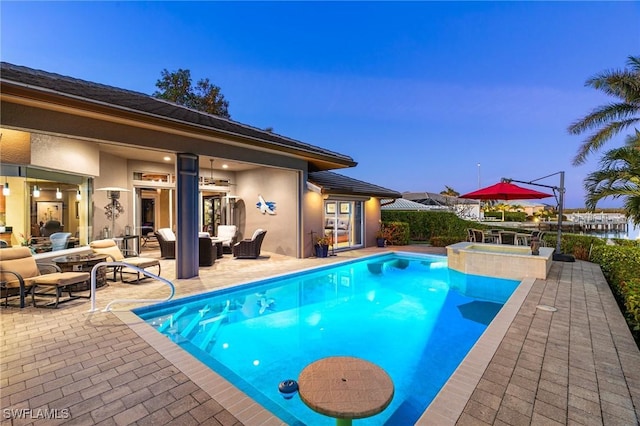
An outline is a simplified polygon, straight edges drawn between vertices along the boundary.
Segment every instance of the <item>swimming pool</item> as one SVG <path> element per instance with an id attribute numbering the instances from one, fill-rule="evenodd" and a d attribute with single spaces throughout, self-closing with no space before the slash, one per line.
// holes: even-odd
<path id="1" fill-rule="evenodd" d="M 288 401 L 279 396 L 276 385 L 284 379 L 296 378 L 305 366 L 322 357 L 336 355 L 358 356 L 382 366 L 393 379 L 396 392 L 391 405 L 382 413 L 369 419 L 358 420 L 359 424 L 412 424 L 422 413 L 516 287 L 517 281 L 466 275 L 448 269 L 445 257 L 402 254 L 389 254 L 352 261 L 329 267 L 190 297 L 154 306 L 136 309 L 135 313 L 289 424 L 335 424 L 332 420 L 314 413 L 296 397 Z"/>

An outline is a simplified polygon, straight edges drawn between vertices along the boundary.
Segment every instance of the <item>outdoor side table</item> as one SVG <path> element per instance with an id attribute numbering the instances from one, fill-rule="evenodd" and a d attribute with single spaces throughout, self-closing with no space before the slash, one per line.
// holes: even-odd
<path id="1" fill-rule="evenodd" d="M 114 237 L 113 239 L 121 250 L 124 250 L 124 257 L 131 257 L 135 256 L 132 253 L 134 252 L 139 254 L 140 250 L 140 235 L 127 235 L 123 236 Z M 133 247 L 130 247 L 130 243 L 132 243 Z"/>
<path id="2" fill-rule="evenodd" d="M 223 240 L 215 238 L 216 237 L 211 237 L 212 244 L 213 244 L 216 246 L 217 250 L 217 257 L 218 259 L 223 257 Z"/>
<path id="3" fill-rule="evenodd" d="M 302 401 L 310 408 L 319 413 L 336 418 L 336 425 L 341 426 L 352 425 L 352 419 L 369 417 L 382 412 L 390 403 L 394 394 L 394 385 L 388 374 L 380 367 L 368 361 L 359 358 L 338 356 L 324 358 L 310 364 L 303 369 L 298 379 L 299 394 Z"/>

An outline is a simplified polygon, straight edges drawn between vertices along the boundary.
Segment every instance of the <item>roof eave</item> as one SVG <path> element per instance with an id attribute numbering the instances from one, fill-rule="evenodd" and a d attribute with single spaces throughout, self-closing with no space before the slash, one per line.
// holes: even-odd
<path id="1" fill-rule="evenodd" d="M 42 109 L 44 105 L 55 105 L 59 107 L 113 117 L 151 125 L 158 126 L 220 139 L 242 144 L 248 144 L 252 146 L 297 156 L 304 158 L 318 170 L 326 170 L 354 167 L 358 164 L 348 156 L 329 155 L 289 146 L 261 139 L 183 121 L 142 111 L 135 110 L 117 105 L 92 100 L 34 86 L 25 85 L 21 83 L 0 78 L 0 98 L 4 101 L 31 104 L 37 103 Z"/>

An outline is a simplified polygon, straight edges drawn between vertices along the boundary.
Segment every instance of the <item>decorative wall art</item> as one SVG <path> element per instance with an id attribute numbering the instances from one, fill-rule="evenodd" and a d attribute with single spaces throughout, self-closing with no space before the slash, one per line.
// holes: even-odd
<path id="1" fill-rule="evenodd" d="M 271 215 L 275 215 L 276 214 L 275 209 L 276 209 L 275 205 L 276 203 L 272 201 L 265 201 L 263 197 L 260 195 L 258 195 L 258 203 L 256 203 L 256 206 L 261 212 L 263 214 L 267 213 Z"/>
<path id="2" fill-rule="evenodd" d="M 335 214 L 336 210 L 336 203 L 334 202 L 330 202 L 332 203 L 326 203 L 325 206 L 325 210 L 326 214 Z"/>
<path id="3" fill-rule="evenodd" d="M 63 223 L 63 202 L 38 201 L 37 204 L 37 218 L 38 222 L 47 223 L 45 222 L 53 220 Z"/>
<path id="4" fill-rule="evenodd" d="M 340 205 L 340 213 L 343 214 L 349 214 L 350 210 L 350 203 L 346 202 L 341 202 Z"/>

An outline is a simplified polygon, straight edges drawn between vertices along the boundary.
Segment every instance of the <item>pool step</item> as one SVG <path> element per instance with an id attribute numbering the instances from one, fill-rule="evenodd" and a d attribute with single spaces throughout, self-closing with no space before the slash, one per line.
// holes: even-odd
<path id="1" fill-rule="evenodd" d="M 168 328 L 172 326 L 173 326 L 174 322 L 183 314 L 187 311 L 187 307 L 183 306 L 182 308 L 175 313 L 171 315 L 170 316 L 166 321 L 162 323 L 158 329 L 159 332 L 163 332 Z"/>
<path id="2" fill-rule="evenodd" d="M 210 343 L 213 339 L 223 321 L 227 316 L 229 311 L 230 301 L 228 301 L 225 307 L 220 314 L 212 318 L 200 321 L 199 324 L 205 328 L 209 327 L 205 335 L 202 340 L 198 344 L 199 348 L 206 351 Z"/>
<path id="3" fill-rule="evenodd" d="M 194 315 L 194 316 L 184 329 L 178 333 L 182 336 L 186 338 L 191 332 L 198 324 L 206 314 L 210 310 L 209 305 L 207 305 L 200 310 L 199 309 L 199 313 Z"/>

